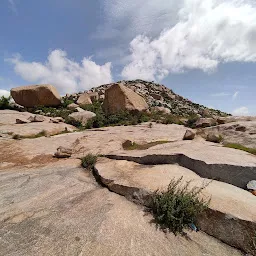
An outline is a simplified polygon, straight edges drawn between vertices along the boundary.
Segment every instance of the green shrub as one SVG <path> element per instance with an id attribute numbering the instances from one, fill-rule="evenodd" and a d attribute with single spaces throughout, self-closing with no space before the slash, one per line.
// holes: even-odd
<path id="1" fill-rule="evenodd" d="M 0 98 L 0 108 L 1 110 L 5 109 L 9 109 L 10 107 L 10 99 L 12 98 L 3 96 Z"/>
<path id="2" fill-rule="evenodd" d="M 223 145 L 226 147 L 236 149 L 245 151 L 252 154 L 256 155 L 256 148 L 249 148 L 237 143 L 228 143 Z"/>
<path id="3" fill-rule="evenodd" d="M 150 209 L 157 223 L 161 228 L 166 229 L 172 232 L 176 235 L 179 234 L 183 234 L 185 229 L 189 229 L 191 224 L 197 224 L 197 220 L 199 216 L 203 211 L 207 209 L 209 203 L 209 199 L 208 201 L 199 198 L 199 195 L 205 187 L 198 188 L 194 187 L 190 189 L 189 186 L 191 182 L 188 182 L 184 185 L 181 184 L 183 178 L 182 176 L 179 180 L 172 179 L 168 187 L 167 191 L 161 192 L 159 190 L 155 191 L 151 198 Z"/>
<path id="4" fill-rule="evenodd" d="M 66 98 L 63 98 L 63 101 L 62 106 L 65 108 L 69 105 L 73 103 L 74 103 L 74 101 Z"/>
<path id="5" fill-rule="evenodd" d="M 194 128 L 195 127 L 195 123 L 198 121 L 199 117 L 197 115 L 193 115 L 189 117 L 187 122 L 187 126 L 191 128 Z"/>
<path id="6" fill-rule="evenodd" d="M 96 155 L 94 155 L 90 153 L 91 154 L 88 154 L 81 159 L 82 161 L 82 165 L 83 167 L 88 169 L 89 170 L 93 170 L 94 167 L 97 161 L 98 156 Z"/>

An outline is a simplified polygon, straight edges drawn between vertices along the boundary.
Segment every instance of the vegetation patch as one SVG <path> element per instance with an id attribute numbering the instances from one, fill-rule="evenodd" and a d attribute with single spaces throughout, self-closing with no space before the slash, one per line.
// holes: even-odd
<path id="1" fill-rule="evenodd" d="M 193 228 L 197 225 L 197 221 L 199 217 L 208 207 L 210 200 L 201 199 L 199 196 L 202 191 L 205 187 L 198 188 L 198 187 L 189 188 L 191 182 L 186 182 L 186 185 L 182 184 L 183 176 L 179 179 L 172 179 L 166 191 L 162 192 L 158 190 L 153 193 L 149 207 L 149 209 L 153 215 L 157 224 L 163 229 L 173 232 L 175 235 L 180 234 L 184 234 L 184 230 Z"/>
<path id="2" fill-rule="evenodd" d="M 223 145 L 226 147 L 231 148 L 232 148 L 245 151 L 252 154 L 256 155 L 256 148 L 249 148 L 244 146 L 240 144 L 234 143 L 228 143 Z"/>
<path id="3" fill-rule="evenodd" d="M 125 141 L 122 145 L 124 150 L 145 150 L 157 145 L 168 143 L 170 142 L 168 141 L 156 141 L 142 144 L 138 144 L 135 142 L 133 142 L 129 140 Z"/>
<path id="4" fill-rule="evenodd" d="M 91 171 L 91 169 L 92 171 L 97 161 L 98 156 L 96 155 L 94 155 L 90 153 L 91 154 L 88 154 L 81 159 L 82 163 L 82 166 L 87 169 Z"/>
<path id="5" fill-rule="evenodd" d="M 24 135 L 14 134 L 12 138 L 17 140 L 22 139 L 32 139 L 42 137 L 47 136 L 47 131 L 43 130 L 38 133 L 33 135 Z"/>
<path id="6" fill-rule="evenodd" d="M 7 109 L 11 109 L 10 104 L 10 100 L 11 98 L 10 97 L 6 97 L 2 96 L 1 98 L 0 96 L 0 110 Z"/>

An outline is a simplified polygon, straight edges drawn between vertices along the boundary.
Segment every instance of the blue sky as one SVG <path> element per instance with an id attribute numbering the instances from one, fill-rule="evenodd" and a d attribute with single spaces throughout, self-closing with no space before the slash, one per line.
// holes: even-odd
<path id="1" fill-rule="evenodd" d="M 73 0 L 0 0 L 0 94 L 7 94 L 12 87 L 23 85 L 42 83 L 50 83 L 57 87 L 61 94 L 86 90 L 94 86 L 119 80 L 140 78 L 161 83 L 172 89 L 177 93 L 196 102 L 232 113 L 240 115 L 256 115 L 256 6 L 255 1 L 247 0 L 147 0 Z"/>

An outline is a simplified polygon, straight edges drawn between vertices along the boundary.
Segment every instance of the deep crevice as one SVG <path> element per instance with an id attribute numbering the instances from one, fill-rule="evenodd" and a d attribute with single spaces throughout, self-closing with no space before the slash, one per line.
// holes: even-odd
<path id="1" fill-rule="evenodd" d="M 224 164 L 208 164 L 201 160 L 193 159 L 183 154 L 163 155 L 155 155 L 136 156 L 116 155 L 105 155 L 106 158 L 117 160 L 123 160 L 132 161 L 140 164 L 147 165 L 175 164 L 177 164 L 185 168 L 189 169 L 197 174 L 201 177 L 220 181 L 236 186 L 240 188 L 245 189 L 248 182 L 256 178 L 256 166 L 243 166 Z"/>

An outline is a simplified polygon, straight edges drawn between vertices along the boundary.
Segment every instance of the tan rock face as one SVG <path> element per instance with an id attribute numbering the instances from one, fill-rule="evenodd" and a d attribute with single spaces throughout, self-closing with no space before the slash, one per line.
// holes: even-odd
<path id="1" fill-rule="evenodd" d="M 77 104 L 80 106 L 85 105 L 92 104 L 92 103 L 91 99 L 87 93 L 82 94 L 79 98 L 78 97 Z"/>
<path id="2" fill-rule="evenodd" d="M 11 89 L 11 95 L 16 103 L 20 105 L 25 107 L 46 106 L 57 106 L 61 104 L 61 98 L 55 87 L 51 85 L 32 85 L 30 86 L 23 86 Z"/>
<path id="3" fill-rule="evenodd" d="M 193 140 L 195 137 L 195 133 L 193 131 L 189 130 L 187 130 L 183 138 L 183 140 Z"/>
<path id="4" fill-rule="evenodd" d="M 68 105 L 67 108 L 67 109 L 72 110 L 77 109 L 75 108 L 79 107 L 79 105 L 74 103 L 72 103 Z"/>
<path id="5" fill-rule="evenodd" d="M 116 113 L 123 110 L 134 111 L 144 111 L 148 109 L 148 105 L 144 99 L 139 95 L 130 89 L 126 87 L 122 84 L 113 84 L 110 88 L 106 90 L 105 94 L 104 105 L 104 109 L 106 113 L 112 113 L 110 114 Z"/>
<path id="6" fill-rule="evenodd" d="M 76 112 L 69 115 L 70 118 L 76 121 L 78 121 L 82 123 L 82 125 L 86 125 L 87 121 L 91 119 L 96 116 L 96 114 L 92 112 L 88 111 L 84 111 L 82 112 Z"/>
<path id="7" fill-rule="evenodd" d="M 99 94 L 96 92 L 92 92 L 88 93 L 88 94 L 92 102 L 98 101 L 99 99 Z"/>

